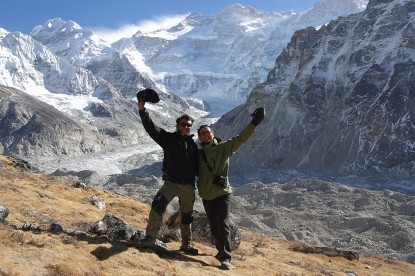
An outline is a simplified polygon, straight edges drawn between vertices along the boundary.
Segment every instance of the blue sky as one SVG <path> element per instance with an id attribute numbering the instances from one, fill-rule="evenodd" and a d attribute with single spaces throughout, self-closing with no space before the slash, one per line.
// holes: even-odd
<path id="1" fill-rule="evenodd" d="M 214 15 L 221 11 L 233 3 L 247 4 L 261 11 L 271 12 L 274 11 L 285 11 L 289 10 L 302 11 L 310 7 L 315 3 L 322 0 L 239 0 L 148 0 L 144 1 L 140 0 L 81 0 L 62 1 L 56 0 L 0 0 L 0 27 L 10 31 L 19 31 L 28 35 L 36 25 L 41 25 L 49 19 L 57 18 L 74 21 L 84 28 L 90 28 L 96 31 L 106 32 L 131 31 L 138 26 L 154 26 L 158 24 L 169 24 L 178 18 L 190 12 L 199 12 L 204 15 Z"/>

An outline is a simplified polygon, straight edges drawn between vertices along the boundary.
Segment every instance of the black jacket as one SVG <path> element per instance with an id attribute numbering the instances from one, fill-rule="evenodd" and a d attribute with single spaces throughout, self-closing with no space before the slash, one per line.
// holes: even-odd
<path id="1" fill-rule="evenodd" d="M 155 125 L 149 115 L 148 111 L 144 109 L 139 111 L 142 122 L 145 129 L 153 140 L 163 148 L 164 155 L 163 162 L 163 180 L 168 180 L 173 182 L 182 184 L 195 185 L 195 176 L 197 175 L 198 163 L 198 148 L 192 137 L 193 136 L 183 136 L 177 132 L 168 132 L 163 129 Z"/>

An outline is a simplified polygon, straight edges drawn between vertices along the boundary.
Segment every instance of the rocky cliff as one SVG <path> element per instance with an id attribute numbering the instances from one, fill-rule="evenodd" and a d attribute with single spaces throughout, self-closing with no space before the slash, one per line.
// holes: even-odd
<path id="1" fill-rule="evenodd" d="M 340 18 L 332 21 L 318 30 L 310 27 L 296 32 L 287 46 L 277 58 L 275 67 L 269 74 L 266 82 L 256 86 L 252 91 L 247 103 L 226 114 L 215 126 L 218 137 L 226 138 L 236 135 L 243 125 L 249 121 L 249 114 L 257 106 L 266 106 L 267 116 L 252 138 L 233 159 L 234 165 L 240 168 L 258 167 L 278 169 L 294 169 L 302 171 L 328 172 L 338 174 L 365 171 L 369 173 L 385 172 L 410 177 L 415 175 L 415 97 L 414 88 L 415 60 L 415 3 L 411 1 L 400 1 L 370 1 L 367 10 L 361 13 Z"/>

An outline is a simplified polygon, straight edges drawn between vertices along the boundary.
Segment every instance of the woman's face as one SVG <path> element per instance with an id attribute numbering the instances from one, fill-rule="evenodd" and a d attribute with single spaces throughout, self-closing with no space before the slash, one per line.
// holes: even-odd
<path id="1" fill-rule="evenodd" d="M 201 129 L 199 133 L 199 139 L 202 143 L 209 142 L 213 141 L 214 135 L 210 127 L 206 126 Z"/>

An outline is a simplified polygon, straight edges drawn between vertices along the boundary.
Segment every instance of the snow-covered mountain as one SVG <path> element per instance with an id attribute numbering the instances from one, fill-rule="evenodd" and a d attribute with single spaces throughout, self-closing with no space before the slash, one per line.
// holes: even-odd
<path id="1" fill-rule="evenodd" d="M 54 107 L 71 118 L 85 124 L 85 128 L 91 128 L 124 146 L 147 141 L 141 127 L 135 125 L 138 119 L 134 105 L 135 93 L 145 87 L 152 87 L 160 92 L 161 102 L 156 105 L 148 105 L 161 125 L 170 128 L 172 119 L 185 112 L 197 117 L 206 117 L 210 105 L 214 116 L 222 113 L 243 100 L 254 85 L 260 82 L 272 66 L 278 53 L 296 28 L 311 24 L 322 24 L 339 15 L 364 9 L 365 1 L 342 1 L 326 0 L 300 14 L 290 12 L 272 13 L 261 12 L 251 7 L 235 4 L 215 16 L 208 17 L 193 13 L 182 22 L 169 30 L 159 30 L 150 34 L 137 33 L 131 38 L 123 39 L 111 45 L 101 39 L 98 35 L 70 20 L 52 19 L 34 28 L 30 35 L 0 29 L 0 84 L 21 90 Z M 11 150 L 9 141 L 2 144 L 6 152 L 18 154 L 22 157 L 33 156 L 37 148 L 32 146 Z M 13 109 L 3 105 L 4 114 Z M 182 86 L 181 91 L 172 88 Z M 180 71 L 181 76 L 172 76 Z M 3 103 L 12 103 L 8 98 Z M 213 121 L 205 118 L 204 122 Z"/>
<path id="2" fill-rule="evenodd" d="M 168 30 L 159 30 L 149 33 L 138 32 L 131 38 L 123 39 L 110 45 L 89 29 L 84 29 L 75 22 L 52 19 L 34 28 L 29 36 L 17 32 L 9 34 L 6 30 L 2 30 L 2 57 L 0 64 L 1 84 L 32 92 L 46 90 L 55 94 L 88 95 L 103 97 L 109 97 L 108 93 L 95 89 L 101 79 L 110 84 L 126 97 L 134 98 L 135 93 L 143 87 L 155 87 L 166 96 L 179 103 L 179 107 L 187 109 L 191 106 L 211 111 L 214 116 L 220 115 L 246 100 L 247 95 L 255 85 L 262 82 L 274 64 L 276 57 L 289 40 L 295 30 L 308 26 L 318 26 L 338 17 L 363 10 L 367 1 L 361 0 L 326 0 L 299 14 L 291 12 L 262 12 L 251 7 L 234 4 L 215 16 L 206 16 L 196 13 L 192 13 L 176 26 Z M 175 95 L 191 99 L 179 99 Z"/>
<path id="3" fill-rule="evenodd" d="M 85 96 L 84 102 L 99 102 L 113 105 L 116 99 L 130 100 L 135 98 L 135 94 L 140 90 L 146 87 L 153 87 L 159 91 L 162 101 L 160 105 L 171 110 L 175 115 L 190 108 L 186 101 L 166 91 L 159 86 L 148 76 L 133 64 L 123 55 L 100 38 L 90 30 L 83 29 L 75 22 L 58 19 L 51 19 L 42 25 L 36 26 L 29 36 L 18 32 L 10 33 L 2 29 L 0 44 L 1 49 L 0 72 L 2 77 L 1 84 L 19 89 L 33 95 L 65 112 L 76 112 L 87 109 L 88 105 L 73 106 L 72 110 L 67 110 L 60 109 L 59 104 L 69 106 L 72 99 L 66 96 Z"/>
<path id="4" fill-rule="evenodd" d="M 171 120 L 184 112 L 197 116 L 205 114 L 200 109 L 191 107 L 187 101 L 160 88 L 152 79 L 132 65 L 127 58 L 98 37 L 92 31 L 83 29 L 74 22 L 51 19 L 44 24 L 35 27 L 30 36 L 17 32 L 11 33 L 3 29 L 0 30 L 0 84 L 7 86 L 2 90 L 1 100 L 3 115 L 16 114 L 11 118 L 6 118 L 4 122 L 6 127 L 11 119 L 16 121 L 12 129 L 2 129 L 0 135 L 5 152 L 28 158 L 35 162 L 41 162 L 43 157 L 55 155 L 55 158 L 74 157 L 75 153 L 83 154 L 91 150 L 78 151 L 69 149 L 70 145 L 77 146 L 68 141 L 65 150 L 61 150 L 58 142 L 49 141 L 46 146 L 33 140 L 49 140 L 33 136 L 33 129 L 27 127 L 32 117 L 38 113 L 33 106 L 22 106 L 30 101 L 17 102 L 21 96 L 11 97 L 12 90 L 7 90 L 8 87 L 16 88 L 55 108 L 71 119 L 79 122 L 80 133 L 88 129 L 106 136 L 106 142 L 102 144 L 98 138 L 92 152 L 148 141 L 140 124 L 134 97 L 138 91 L 146 87 L 152 87 L 159 90 L 161 101 L 157 106 L 150 107 L 156 113 L 155 120 L 164 126 L 171 125 Z M 193 100 L 192 105 L 204 105 L 201 101 Z M 36 135 L 49 135 L 39 130 Z M 53 121 L 42 122 L 53 124 Z M 40 149 L 43 154 L 37 154 Z"/>
<path id="5" fill-rule="evenodd" d="M 192 97 L 205 100 L 216 114 L 220 115 L 234 107 L 246 101 L 247 96 L 255 85 L 264 81 L 268 73 L 274 66 L 276 57 L 286 45 L 294 31 L 309 26 L 317 27 L 327 23 L 332 19 L 364 10 L 367 1 L 357 0 L 329 0 L 317 4 L 302 13 L 286 12 L 261 12 L 252 7 L 235 4 L 231 6 L 214 16 L 205 16 L 193 12 L 178 25 L 168 30 L 160 30 L 149 33 L 136 33 L 129 44 L 123 43 L 121 51 L 126 45 L 130 46 L 123 52 L 136 51 L 142 53 L 145 63 L 151 68 L 157 82 L 163 84 L 168 91 L 183 97 Z"/>
<path id="6" fill-rule="evenodd" d="M 137 33 L 132 37 L 110 45 L 89 30 L 84 29 L 74 22 L 52 19 L 34 28 L 30 35 L 0 30 L 0 74 L 3 85 L 17 88 L 51 105 L 71 118 L 80 121 L 86 129 L 92 129 L 108 138 L 107 146 L 95 145 L 96 152 L 150 142 L 141 126 L 133 100 L 137 91 L 144 87 L 155 87 L 160 93 L 162 101 L 156 105 L 149 105 L 157 122 L 171 129 L 174 118 L 185 111 L 198 118 L 198 124 L 207 122 L 205 109 L 215 101 L 227 107 L 243 99 L 229 95 L 224 86 L 231 84 L 238 90 L 248 82 L 252 85 L 258 84 L 249 95 L 247 103 L 226 114 L 215 126 L 218 135 L 225 138 L 236 134 L 247 121 L 254 107 L 260 105 L 266 106 L 268 116 L 253 138 L 234 158 L 232 167 L 239 171 L 255 163 L 255 179 L 273 180 L 275 170 L 290 170 L 297 174 L 308 171 L 323 172 L 334 175 L 373 171 L 409 177 L 414 176 L 414 119 L 412 103 L 413 95 L 410 90 L 413 58 L 413 16 L 411 1 L 370 1 L 367 9 L 363 12 L 342 17 L 323 25 L 333 13 L 355 11 L 364 7 L 365 2 L 329 0 L 318 4 L 301 14 L 285 13 L 264 13 L 247 6 L 233 5 L 216 16 L 208 17 L 193 13 L 174 28 L 149 34 Z M 2 142 L 5 152 L 34 157 L 41 145 L 30 139 L 31 132 L 25 133 L 26 146 L 18 148 L 11 145 L 22 138 L 22 133 L 6 131 Z M 202 77 L 205 81 L 206 94 L 182 93 L 193 98 L 182 98 L 172 93 L 171 84 L 180 82 L 191 90 L 195 86 L 199 92 Z M 129 158 L 140 154 L 129 150 L 129 154 L 121 163 L 125 172 L 138 165 Z M 9 105 L 14 101 L 2 100 L 3 117 L 17 110 Z M 275 66 L 271 69 L 265 82 L 260 83 L 261 76 L 274 61 L 272 54 L 278 55 Z M 309 27 L 290 34 L 295 28 L 308 25 L 312 17 L 318 27 Z M 29 122 L 34 112 L 27 111 L 20 121 L 24 124 Z M 277 50 L 283 40 L 290 38 L 288 46 L 281 51 Z M 172 71 L 181 71 L 183 77 L 172 77 Z M 65 157 L 65 153 L 51 149 L 60 158 Z M 220 115 L 220 106 L 213 110 Z M 233 77 L 225 70 L 234 71 Z M 195 82 L 188 82 L 189 75 Z M 7 132 L 12 138 L 4 137 Z"/>
<path id="7" fill-rule="evenodd" d="M 317 30 L 311 27 L 297 31 L 292 37 L 290 42 L 278 57 L 275 68 L 269 73 L 267 81 L 255 87 L 251 93 L 246 105 L 242 105 L 222 117 L 215 126 L 216 134 L 223 138 L 231 137 L 237 133 L 248 120 L 250 112 L 257 106 L 265 106 L 268 114 L 266 118 L 255 134 L 233 159 L 233 165 L 247 172 L 254 171 L 261 167 L 277 171 L 287 170 L 310 171 L 321 174 L 348 175 L 360 172 L 367 177 L 378 176 L 376 185 L 382 185 L 383 174 L 405 177 L 411 180 L 401 190 L 409 190 L 415 183 L 415 92 L 414 88 L 415 62 L 415 2 L 407 0 L 369 1 L 366 11 L 335 20 Z M 398 183 L 396 178 L 388 181 L 391 186 Z"/>

